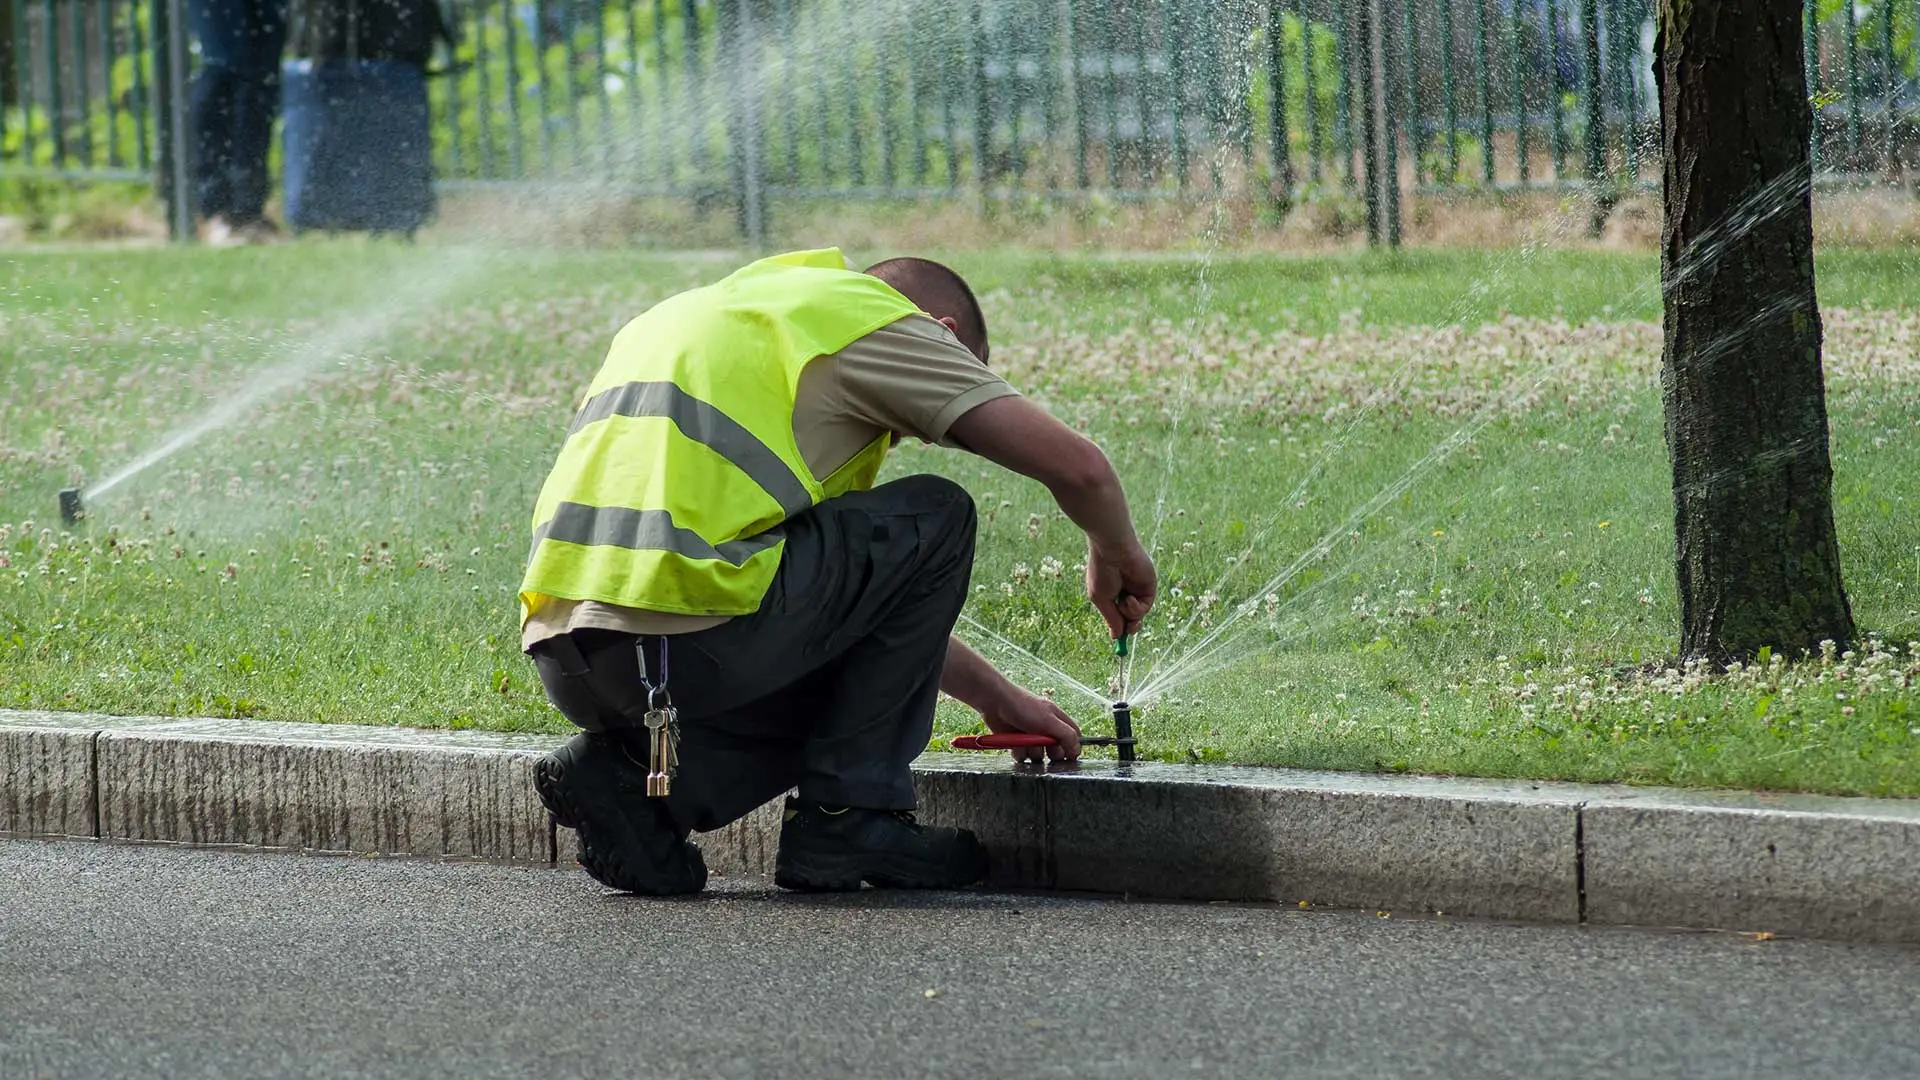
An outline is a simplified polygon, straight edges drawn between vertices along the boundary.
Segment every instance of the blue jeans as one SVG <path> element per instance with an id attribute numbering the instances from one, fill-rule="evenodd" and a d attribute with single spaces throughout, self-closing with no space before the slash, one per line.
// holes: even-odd
<path id="1" fill-rule="evenodd" d="M 207 217 L 223 215 L 238 225 L 261 218 L 271 185 L 266 165 L 279 104 L 279 74 L 286 33 L 286 0 L 187 0 L 188 27 L 200 43 L 202 64 L 192 86 L 193 179 L 198 210 Z"/>

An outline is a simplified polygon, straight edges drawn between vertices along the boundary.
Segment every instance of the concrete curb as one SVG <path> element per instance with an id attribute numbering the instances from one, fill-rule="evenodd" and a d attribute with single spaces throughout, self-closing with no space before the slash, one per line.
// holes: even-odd
<path id="1" fill-rule="evenodd" d="M 924 820 L 973 827 L 993 852 L 996 884 L 1187 899 L 1252 900 L 1536 921 L 1717 928 L 1858 940 L 1920 942 L 1920 801 L 1681 791 L 1622 787 L 1099 762 L 1068 772 L 1015 772 L 1000 755 L 928 754 L 916 766 Z M 482 859 L 540 865 L 572 865 L 572 832 L 555 829 L 531 790 L 531 767 L 558 737 L 222 720 L 187 720 L 0 711 L 0 834 Z M 698 841 L 719 874 L 770 874 L 780 822 L 773 804 Z"/>

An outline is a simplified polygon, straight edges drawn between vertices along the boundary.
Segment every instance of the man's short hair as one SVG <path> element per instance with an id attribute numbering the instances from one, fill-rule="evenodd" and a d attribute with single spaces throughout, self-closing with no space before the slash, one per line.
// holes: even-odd
<path id="1" fill-rule="evenodd" d="M 955 333 L 959 340 L 985 364 L 989 356 L 988 336 L 984 315 L 974 294 L 963 278 L 949 267 L 931 260 L 914 257 L 896 257 L 871 265 L 865 272 L 881 279 L 936 319 L 949 316 L 956 321 Z"/>

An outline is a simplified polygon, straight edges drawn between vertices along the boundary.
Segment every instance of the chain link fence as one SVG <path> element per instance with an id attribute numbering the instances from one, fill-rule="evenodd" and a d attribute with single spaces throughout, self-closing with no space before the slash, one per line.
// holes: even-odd
<path id="1" fill-rule="evenodd" d="M 964 0 L 936 5 L 896 0 L 440 0 L 458 40 L 435 61 L 430 86 L 436 171 L 442 188 L 566 182 L 734 208 L 749 239 L 760 235 L 774 199 L 1217 199 L 1228 190 L 1285 208 L 1309 189 L 1337 186 L 1366 198 L 1370 237 L 1397 244 L 1402 199 L 1439 191 L 1577 186 L 1610 198 L 1659 178 L 1652 0 Z M 0 0 L 0 175 L 148 179 L 165 196 L 183 190 L 187 87 L 195 60 L 180 0 Z M 1829 180 L 1906 183 L 1920 145 L 1920 0 L 1809 0 L 1804 22 L 1817 169 Z M 176 233 L 188 234 L 192 208 L 169 196 Z"/>

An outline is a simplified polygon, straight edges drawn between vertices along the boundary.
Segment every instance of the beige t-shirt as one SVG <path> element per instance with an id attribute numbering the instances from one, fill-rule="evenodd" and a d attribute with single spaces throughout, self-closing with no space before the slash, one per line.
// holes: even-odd
<path id="1" fill-rule="evenodd" d="M 1018 393 L 977 360 L 944 325 L 925 315 L 912 315 L 866 335 L 832 355 L 816 358 L 802 373 L 795 396 L 794 431 L 797 447 L 816 479 L 828 477 L 886 431 L 946 446 L 949 427 L 963 414 L 988 401 Z M 597 602 L 544 597 L 536 601 L 523 631 L 523 649 L 559 633 L 591 628 L 657 635 L 694 632 L 724 623 L 726 618 L 645 611 Z"/>

